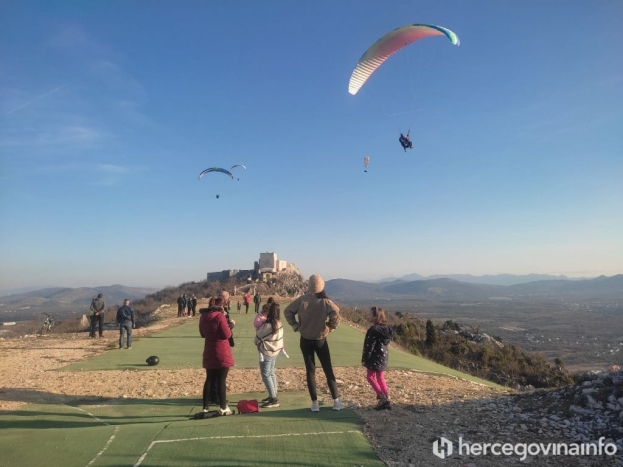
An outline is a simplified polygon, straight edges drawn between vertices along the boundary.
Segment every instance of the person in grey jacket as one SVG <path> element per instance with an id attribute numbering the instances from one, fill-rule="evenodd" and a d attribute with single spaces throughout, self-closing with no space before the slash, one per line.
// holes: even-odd
<path id="1" fill-rule="evenodd" d="M 93 299 L 90 308 L 90 316 L 91 320 L 90 325 L 90 337 L 94 339 L 95 335 L 96 328 L 99 324 L 99 337 L 103 337 L 103 328 L 104 318 L 105 302 L 101 293 L 97 297 Z"/>
<path id="2" fill-rule="evenodd" d="M 320 407 L 317 398 L 315 371 L 315 355 L 317 355 L 326 377 L 328 386 L 334 401 L 332 410 L 341 410 L 345 408 L 339 398 L 339 393 L 335 376 L 333 371 L 328 343 L 326 337 L 332 330 L 336 329 L 340 319 L 339 309 L 327 296 L 324 291 L 324 282 L 320 275 L 312 275 L 309 279 L 309 292 L 295 300 L 286 307 L 284 311 L 285 318 L 295 331 L 300 333 L 300 346 L 304 359 L 306 370 L 307 385 L 312 402 L 311 411 L 318 412 Z"/>
<path id="3" fill-rule="evenodd" d="M 135 328 L 135 318 L 133 309 L 130 306 L 130 299 L 125 299 L 123 305 L 117 311 L 116 321 L 120 324 L 119 350 L 124 348 L 124 331 L 127 335 L 127 349 L 132 349 L 132 329 Z"/>

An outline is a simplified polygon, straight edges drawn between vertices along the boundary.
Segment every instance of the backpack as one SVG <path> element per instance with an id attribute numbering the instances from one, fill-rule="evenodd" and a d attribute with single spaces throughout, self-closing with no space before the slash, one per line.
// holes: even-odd
<path id="1" fill-rule="evenodd" d="M 240 400 L 237 405 L 237 409 L 239 414 L 254 413 L 259 412 L 259 406 L 258 401 L 254 399 L 255 400 Z"/>

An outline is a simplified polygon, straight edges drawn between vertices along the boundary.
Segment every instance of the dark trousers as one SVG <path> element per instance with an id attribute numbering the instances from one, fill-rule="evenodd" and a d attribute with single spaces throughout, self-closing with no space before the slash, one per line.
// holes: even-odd
<path id="1" fill-rule="evenodd" d="M 316 368 L 315 355 L 319 358 L 321 365 L 327 380 L 327 383 L 333 399 L 339 398 L 339 394 L 336 379 L 333 371 L 328 343 L 326 339 L 316 340 L 310 340 L 300 337 L 300 348 L 302 352 L 306 369 L 307 384 L 309 393 L 312 401 L 317 401 L 315 369 Z"/>
<path id="2" fill-rule="evenodd" d="M 90 337 L 95 337 L 95 334 L 97 326 L 99 325 L 99 334 L 100 338 L 103 334 L 104 313 L 100 313 L 99 315 L 94 315 L 90 316 L 91 320 L 90 327 Z"/>
<path id="3" fill-rule="evenodd" d="M 249 304 L 250 303 L 245 303 L 245 309 L 247 314 L 248 314 Z"/>
<path id="4" fill-rule="evenodd" d="M 255 303 L 255 312 L 256 314 L 259 313 L 260 309 L 260 303 Z"/>
<path id="5" fill-rule="evenodd" d="M 215 399 L 214 391 L 215 392 L 221 409 L 225 409 L 227 407 L 226 392 L 226 379 L 228 374 L 229 368 L 222 368 L 220 369 L 206 369 L 206 378 L 203 389 L 203 407 L 207 408 L 210 401 Z"/>

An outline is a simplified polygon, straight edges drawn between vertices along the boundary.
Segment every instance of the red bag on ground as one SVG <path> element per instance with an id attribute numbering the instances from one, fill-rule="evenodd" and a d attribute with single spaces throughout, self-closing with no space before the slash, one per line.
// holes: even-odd
<path id="1" fill-rule="evenodd" d="M 237 409 L 240 414 L 252 413 L 259 412 L 259 405 L 257 400 L 240 400 L 237 405 Z"/>

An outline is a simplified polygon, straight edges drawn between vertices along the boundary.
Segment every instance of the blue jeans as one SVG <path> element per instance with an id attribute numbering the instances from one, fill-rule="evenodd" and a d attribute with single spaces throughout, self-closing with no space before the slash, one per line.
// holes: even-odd
<path id="1" fill-rule="evenodd" d="M 264 361 L 260 363 L 260 370 L 262 378 L 268 392 L 269 397 L 273 398 L 277 398 L 277 382 L 275 372 L 275 367 L 277 356 L 268 356 L 264 355 Z"/>
<path id="2" fill-rule="evenodd" d="M 124 348 L 124 329 L 127 336 L 127 348 L 131 347 L 132 343 L 132 321 L 127 320 L 119 324 L 120 326 L 119 348 Z"/>

